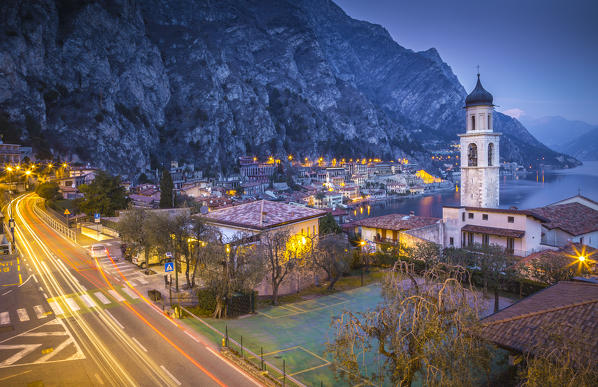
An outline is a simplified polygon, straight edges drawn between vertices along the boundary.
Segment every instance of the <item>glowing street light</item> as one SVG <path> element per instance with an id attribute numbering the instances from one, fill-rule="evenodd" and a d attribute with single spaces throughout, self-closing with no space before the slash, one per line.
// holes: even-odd
<path id="1" fill-rule="evenodd" d="M 29 170 L 25 171 L 25 175 L 29 176 L 30 174 L 31 176 L 31 172 L 32 171 Z"/>
<path id="2" fill-rule="evenodd" d="M 6 169 L 8 172 L 13 172 L 13 168 L 11 166 L 7 166 Z"/>
<path id="3" fill-rule="evenodd" d="M 578 259 L 582 264 L 586 259 L 586 257 L 582 255 L 581 254 L 578 258 Z"/>

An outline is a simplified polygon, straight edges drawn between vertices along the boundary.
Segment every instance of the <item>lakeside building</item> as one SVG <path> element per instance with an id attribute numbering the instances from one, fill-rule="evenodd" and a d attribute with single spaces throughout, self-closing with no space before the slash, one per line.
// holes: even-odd
<path id="1" fill-rule="evenodd" d="M 22 158 L 21 145 L 15 144 L 9 144 L 3 143 L 0 139 L 0 162 L 2 165 L 7 164 L 18 164 L 21 162 Z"/>
<path id="2" fill-rule="evenodd" d="M 460 135 L 461 202 L 459 206 L 443 206 L 443 218 L 424 227 L 412 227 L 408 232 L 413 243 L 418 240 L 433 242 L 443 247 L 453 247 L 466 248 L 475 244 L 486 245 L 497 245 L 516 256 L 525 257 L 543 250 L 558 250 L 574 242 L 598 248 L 598 202 L 579 195 L 542 207 L 524 210 L 515 208 L 505 209 L 499 208 L 499 138 L 500 134 L 493 132 L 493 96 L 483 88 L 478 74 L 477 87 L 466 97 L 466 133 Z M 385 227 L 369 227 L 377 231 L 361 231 L 364 239 L 367 243 L 390 238 L 382 233 Z M 365 227 L 370 223 L 374 225 L 393 218 L 377 217 L 360 224 Z M 387 232 L 404 232 L 395 228 L 386 228 Z M 414 217 L 412 222 L 424 221 L 422 217 Z M 393 236 L 389 242 L 399 241 L 394 234 L 386 234 Z M 419 187 L 413 187 L 408 190 L 413 193 Z"/>

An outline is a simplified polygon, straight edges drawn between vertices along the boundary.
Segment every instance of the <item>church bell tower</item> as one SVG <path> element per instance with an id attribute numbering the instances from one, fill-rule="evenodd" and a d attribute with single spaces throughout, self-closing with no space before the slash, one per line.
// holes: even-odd
<path id="1" fill-rule="evenodd" d="M 480 74 L 478 73 L 477 83 L 473 91 L 467 96 L 465 105 L 466 113 L 466 133 L 460 134 L 461 186 L 461 206 L 489 208 L 497 208 L 499 204 L 499 145 L 500 133 L 493 132 L 493 115 L 494 111 L 493 96 L 484 89 L 480 81 Z"/>

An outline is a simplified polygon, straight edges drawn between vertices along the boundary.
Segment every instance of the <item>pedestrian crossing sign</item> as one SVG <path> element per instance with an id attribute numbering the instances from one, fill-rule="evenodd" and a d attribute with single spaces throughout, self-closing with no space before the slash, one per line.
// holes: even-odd
<path id="1" fill-rule="evenodd" d="M 170 272 L 174 271 L 174 263 L 172 262 L 166 262 L 165 265 L 165 272 Z"/>

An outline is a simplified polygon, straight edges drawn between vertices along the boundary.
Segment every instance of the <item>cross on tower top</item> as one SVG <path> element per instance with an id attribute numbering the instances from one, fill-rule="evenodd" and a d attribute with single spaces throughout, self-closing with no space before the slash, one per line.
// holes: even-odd
<path id="1" fill-rule="evenodd" d="M 477 67 L 477 72 L 478 78 L 480 75 L 479 69 L 481 67 L 479 65 L 475 66 Z"/>

